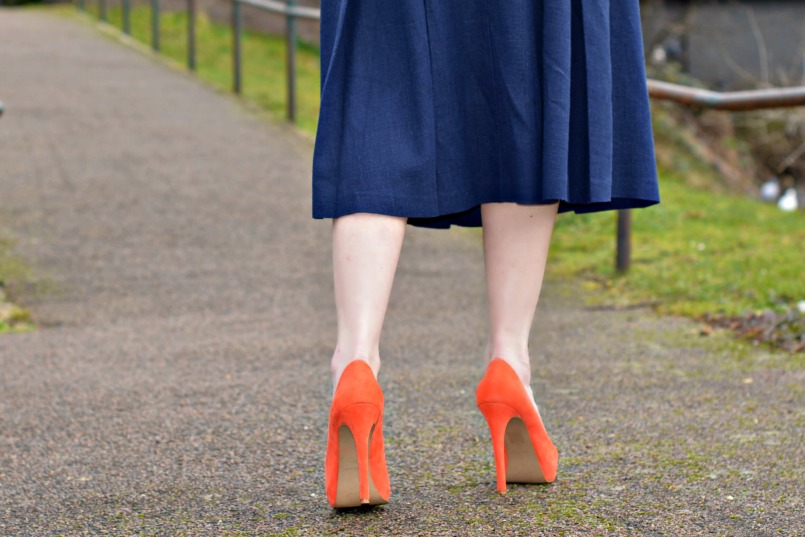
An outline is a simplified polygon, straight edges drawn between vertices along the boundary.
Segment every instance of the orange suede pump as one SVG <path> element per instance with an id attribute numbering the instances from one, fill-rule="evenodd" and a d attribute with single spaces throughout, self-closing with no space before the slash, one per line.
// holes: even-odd
<path id="1" fill-rule="evenodd" d="M 382 425 L 384 401 L 382 391 L 370 366 L 363 360 L 354 360 L 344 370 L 337 385 L 330 408 L 328 440 L 325 463 L 326 497 L 333 508 L 342 508 L 384 504 L 388 502 L 390 495 L 390 486 L 385 458 Z"/>
<path id="2" fill-rule="evenodd" d="M 558 452 L 545 430 L 538 411 L 514 369 L 503 359 L 495 358 L 490 363 L 476 391 L 476 403 L 488 423 L 492 439 L 497 478 L 497 490 L 504 495 L 507 490 L 507 483 L 548 483 L 555 480 L 558 462 Z"/>

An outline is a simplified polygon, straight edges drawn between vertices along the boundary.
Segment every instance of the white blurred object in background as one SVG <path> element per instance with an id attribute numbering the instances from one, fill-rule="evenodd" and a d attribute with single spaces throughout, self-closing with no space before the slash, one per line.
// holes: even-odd
<path id="1" fill-rule="evenodd" d="M 776 177 L 772 177 L 763 183 L 760 188 L 760 196 L 763 201 L 770 202 L 776 201 L 780 195 L 781 189 L 779 179 Z"/>
<path id="2" fill-rule="evenodd" d="M 783 194 L 778 201 L 778 206 L 781 210 L 786 211 L 795 211 L 798 207 L 798 203 L 796 191 L 794 188 L 787 188 Z"/>

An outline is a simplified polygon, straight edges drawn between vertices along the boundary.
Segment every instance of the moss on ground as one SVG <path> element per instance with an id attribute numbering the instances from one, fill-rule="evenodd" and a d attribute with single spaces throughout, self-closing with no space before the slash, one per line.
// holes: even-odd
<path id="1" fill-rule="evenodd" d="M 29 269 L 18 257 L 13 254 L 13 243 L 7 239 L 0 238 L 0 333 L 29 331 L 35 327 L 29 311 L 15 304 L 6 290 L 6 285 L 15 282 L 25 281 L 29 275 Z"/>

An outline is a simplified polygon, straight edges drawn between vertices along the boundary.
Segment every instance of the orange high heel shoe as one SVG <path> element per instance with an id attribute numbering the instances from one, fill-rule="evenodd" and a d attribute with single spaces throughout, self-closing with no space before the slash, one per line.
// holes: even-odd
<path id="1" fill-rule="evenodd" d="M 330 410 L 328 439 L 325 464 L 326 495 L 332 508 L 356 507 L 363 505 L 378 505 L 388 503 L 390 487 L 385 458 L 382 428 L 382 420 L 384 401 L 382 391 L 370 366 L 363 360 L 354 360 L 344 369 L 336 388 Z"/>
<path id="2" fill-rule="evenodd" d="M 558 461 L 558 453 L 544 427 L 538 411 L 513 368 L 502 358 L 494 358 L 488 366 L 487 370 L 476 391 L 476 401 L 489 426 L 492 439 L 497 478 L 497 491 L 504 495 L 507 490 L 507 483 L 549 483 L 555 480 Z"/>

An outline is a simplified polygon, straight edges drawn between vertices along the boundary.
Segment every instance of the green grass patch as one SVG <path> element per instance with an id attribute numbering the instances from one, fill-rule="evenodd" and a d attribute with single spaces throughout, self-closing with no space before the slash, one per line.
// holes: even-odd
<path id="1" fill-rule="evenodd" d="M 27 277 L 28 267 L 12 254 L 12 244 L 9 240 L 0 238 L 0 333 L 29 331 L 33 328 L 33 323 L 29 312 L 13 303 L 6 293 L 5 285 L 12 280 L 21 280 Z"/>
<path id="2" fill-rule="evenodd" d="M 626 275 L 619 275 L 614 267 L 616 220 L 613 212 L 584 215 L 564 214 L 559 216 L 551 249 L 548 274 L 580 276 L 605 292 L 599 294 L 600 300 L 611 303 L 628 303 L 638 301 L 658 301 L 657 309 L 662 312 L 696 316 L 708 312 L 739 314 L 747 310 L 772 309 L 790 309 L 797 301 L 805 299 L 805 280 L 802 276 L 805 212 L 785 213 L 776 208 L 745 197 L 690 188 L 682 178 L 660 171 L 661 204 L 632 212 L 632 266 Z"/>

